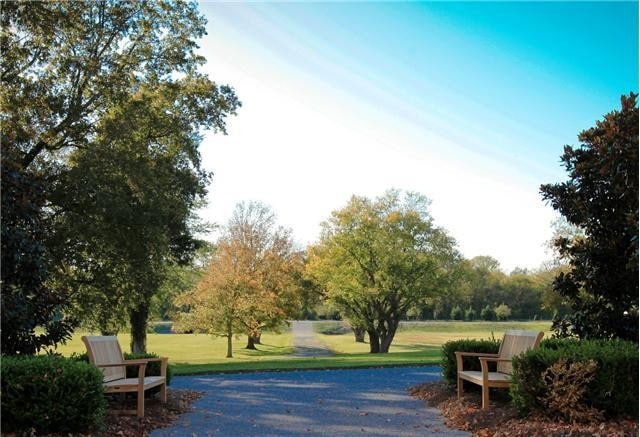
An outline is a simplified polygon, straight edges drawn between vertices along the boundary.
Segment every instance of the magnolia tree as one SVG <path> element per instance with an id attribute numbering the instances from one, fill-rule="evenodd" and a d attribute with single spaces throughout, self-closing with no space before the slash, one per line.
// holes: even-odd
<path id="1" fill-rule="evenodd" d="M 573 335 L 583 338 L 622 338 L 638 341 L 638 120 L 637 93 L 621 97 L 621 109 L 608 114 L 592 128 L 581 132 L 578 138 L 581 143 L 579 147 L 566 146 L 561 159 L 569 175 L 567 182 L 543 185 L 541 191 L 544 199 L 563 215 L 569 224 L 580 229 L 578 233 L 559 235 L 554 243 L 562 259 L 568 262 L 568 270 L 559 272 L 554 282 L 554 289 L 571 305 L 572 313 L 555 320 L 553 327 L 560 335 Z"/>
<path id="2" fill-rule="evenodd" d="M 307 274 L 323 285 L 327 296 L 356 327 L 362 327 L 368 334 L 371 353 L 387 353 L 400 322 L 412 307 L 447 288 L 450 279 L 449 275 L 459 258 L 453 239 L 442 229 L 435 226 L 428 210 L 429 202 L 427 198 L 417 193 L 391 190 L 374 200 L 354 195 L 345 207 L 332 213 L 331 218 L 324 223 L 320 242 L 308 250 Z"/>
<path id="3" fill-rule="evenodd" d="M 276 329 L 284 324 L 287 318 L 299 312 L 301 306 L 299 288 L 303 256 L 295 249 L 290 230 L 276 225 L 275 217 L 268 207 L 256 202 L 238 204 L 232 217 L 217 243 L 217 248 L 209 266 L 195 289 L 179 296 L 175 303 L 183 309 L 177 316 L 176 327 L 180 330 L 205 331 L 211 334 L 225 336 L 227 340 L 227 357 L 232 357 L 232 339 L 234 334 L 246 334 L 248 338 L 247 348 L 255 348 L 263 329 Z"/>

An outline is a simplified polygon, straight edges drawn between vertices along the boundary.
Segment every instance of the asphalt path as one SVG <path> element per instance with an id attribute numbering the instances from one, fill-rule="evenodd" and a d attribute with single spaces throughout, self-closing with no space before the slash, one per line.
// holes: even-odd
<path id="1" fill-rule="evenodd" d="M 172 379 L 171 388 L 196 390 L 205 392 L 204 396 L 193 404 L 194 410 L 181 416 L 173 427 L 153 431 L 150 436 L 292 436 L 315 435 L 344 436 L 364 435 L 383 436 L 466 436 L 470 434 L 447 429 L 437 410 L 426 406 L 425 402 L 409 397 L 407 388 L 422 382 L 441 379 L 440 367 L 432 366 L 389 368 L 224 374 L 200 376 L 177 376 Z"/>
<path id="2" fill-rule="evenodd" d="M 294 357 L 308 357 L 329 356 L 334 355 L 334 352 L 318 340 L 315 334 L 312 321 L 291 321 L 291 331 L 293 335 L 294 351 Z"/>

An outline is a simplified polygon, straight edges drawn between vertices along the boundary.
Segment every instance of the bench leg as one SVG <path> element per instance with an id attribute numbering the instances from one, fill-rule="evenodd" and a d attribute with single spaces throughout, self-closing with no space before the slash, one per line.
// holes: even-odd
<path id="1" fill-rule="evenodd" d="M 166 382 L 160 386 L 160 398 L 162 403 L 166 403 L 167 401 L 167 391 Z"/>
<path id="2" fill-rule="evenodd" d="M 457 383 L 457 396 L 459 400 L 462 397 L 463 393 L 463 380 L 459 377 L 458 376 Z"/>
<path id="3" fill-rule="evenodd" d="M 144 417 L 144 413 L 145 405 L 144 406 L 145 399 L 144 387 L 139 387 L 137 393 L 137 416 L 140 417 Z"/>
<path id="4" fill-rule="evenodd" d="M 482 409 L 487 409 L 489 406 L 489 387 L 484 385 L 482 387 Z"/>

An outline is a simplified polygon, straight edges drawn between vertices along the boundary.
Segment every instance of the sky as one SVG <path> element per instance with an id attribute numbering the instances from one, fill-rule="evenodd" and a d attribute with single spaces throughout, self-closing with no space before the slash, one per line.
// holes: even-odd
<path id="1" fill-rule="evenodd" d="M 204 220 L 224 226 L 238 201 L 258 200 L 273 208 L 281 225 L 289 227 L 301 248 L 318 240 L 322 223 L 354 195 L 376 198 L 390 188 L 417 191 L 430 198 L 434 222 L 448 231 L 465 257 L 488 255 L 497 259 L 506 273 L 517 267 L 535 269 L 553 256 L 545 246 L 552 234 L 551 223 L 558 215 L 541 199 L 540 184 L 567 181 L 567 175 L 559 160 L 565 144 L 578 146 L 577 134 L 620 105 L 620 95 L 638 91 L 638 2 L 436 2 L 316 2 L 200 3 L 200 10 L 208 20 L 206 37 L 199 41 L 200 53 L 208 59 L 203 69 L 216 83 L 232 85 L 243 105 L 227 122 L 228 135 L 206 133 L 201 147 L 204 168 L 214 173 L 208 196 L 208 206 L 199 213 Z"/>

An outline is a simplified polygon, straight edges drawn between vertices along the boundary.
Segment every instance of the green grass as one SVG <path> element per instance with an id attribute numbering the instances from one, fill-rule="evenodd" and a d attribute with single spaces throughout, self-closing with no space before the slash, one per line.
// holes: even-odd
<path id="1" fill-rule="evenodd" d="M 390 354 L 415 352 L 428 348 L 435 348 L 439 351 L 442 345 L 448 341 L 468 338 L 475 339 L 485 339 L 493 337 L 500 339 L 506 329 L 522 329 L 544 331 L 547 338 L 550 331 L 551 321 L 519 322 L 467 322 L 445 321 L 427 321 L 425 322 L 402 322 L 395 336 L 390 349 Z M 313 325 L 319 339 L 330 348 L 336 352 L 346 354 L 369 352 L 369 345 L 365 343 L 355 343 L 353 334 L 333 335 L 324 335 L 321 331 L 332 330 L 343 322 L 321 322 Z"/>
<path id="2" fill-rule="evenodd" d="M 262 335 L 262 345 L 257 346 L 259 350 L 245 350 L 246 337 L 242 336 L 234 339 L 233 350 L 234 358 L 226 358 L 226 339 L 203 334 L 147 334 L 147 350 L 169 358 L 175 374 L 192 374 L 270 370 L 296 370 L 436 364 L 440 364 L 440 352 L 442 344 L 450 340 L 465 338 L 489 338 L 493 331 L 495 338 L 500 338 L 506 329 L 520 329 L 543 330 L 547 336 L 551 322 L 433 322 L 402 323 L 388 354 L 369 354 L 369 344 L 355 343 L 352 332 L 336 336 L 319 333 L 335 327 L 342 322 L 317 322 L 313 325 L 319 339 L 337 353 L 333 357 L 301 358 L 293 357 L 293 338 L 289 331 L 277 334 L 267 332 Z M 57 351 L 67 356 L 74 352 L 79 353 L 86 352 L 80 337 L 85 333 L 77 333 L 68 344 L 59 347 Z M 125 351 L 129 349 L 130 335 L 121 333 L 118 340 Z"/>

